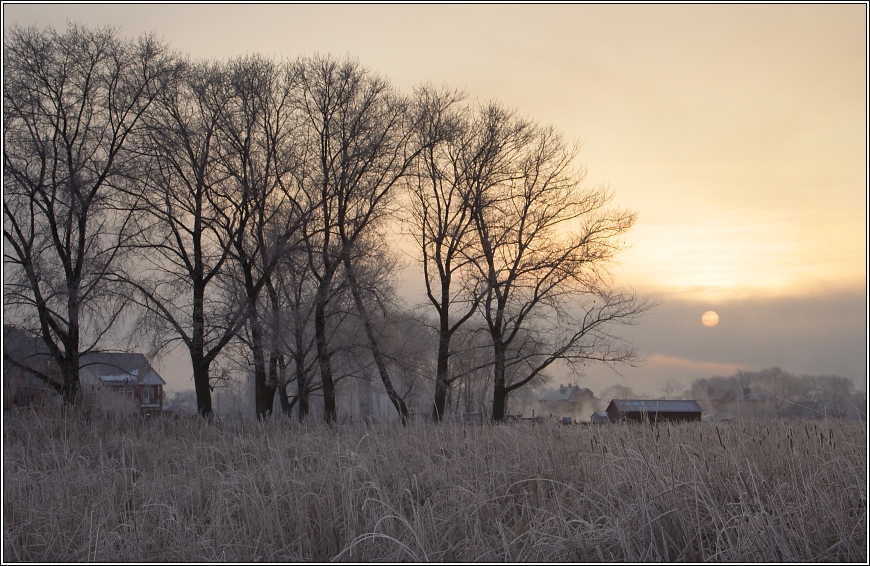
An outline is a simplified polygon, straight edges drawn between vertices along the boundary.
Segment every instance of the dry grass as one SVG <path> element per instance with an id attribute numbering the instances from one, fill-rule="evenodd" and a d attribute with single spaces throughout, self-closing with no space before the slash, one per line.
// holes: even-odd
<path id="1" fill-rule="evenodd" d="M 867 561 L 867 423 L 829 421 L 589 427 L 420 425 L 407 428 L 350 426 L 305 428 L 291 423 L 118 422 L 114 423 L 5 414 L 4 419 L 4 561 L 468 561 Z"/>

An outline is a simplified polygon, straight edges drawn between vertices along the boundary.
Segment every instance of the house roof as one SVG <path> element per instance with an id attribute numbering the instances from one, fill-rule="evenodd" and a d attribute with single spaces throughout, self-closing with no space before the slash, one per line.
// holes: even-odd
<path id="1" fill-rule="evenodd" d="M 42 338 L 16 326 L 6 324 L 3 329 L 3 336 L 4 356 L 11 356 L 19 362 L 24 362 L 35 357 L 44 357 L 49 356 L 49 350 Z"/>
<path id="2" fill-rule="evenodd" d="M 162 385 L 166 383 L 150 365 L 144 355 L 140 353 L 110 352 L 92 352 L 83 356 L 81 362 L 82 369 L 91 373 L 105 383 L 121 383 L 127 381 L 141 382 L 146 385 Z"/>
<path id="3" fill-rule="evenodd" d="M 572 385 L 566 386 L 564 385 L 553 391 L 548 392 L 539 398 L 539 401 L 568 401 L 572 400 L 574 395 L 582 395 L 587 391 L 589 391 L 588 388 L 583 388 Z"/>
<path id="4" fill-rule="evenodd" d="M 120 383 L 132 381 L 147 385 L 165 385 L 165 381 L 151 366 L 143 354 L 139 353 L 111 352 L 92 352 L 83 355 L 80 360 L 82 370 L 95 376 L 105 383 Z M 8 324 L 3 326 L 3 342 L 4 358 L 11 358 L 21 364 L 34 368 L 36 363 L 53 360 L 44 341 L 41 337 L 13 325 Z"/>
<path id="5" fill-rule="evenodd" d="M 613 399 L 610 404 L 616 408 L 620 413 L 639 412 L 653 413 L 662 412 L 675 413 L 673 412 L 699 413 L 703 412 L 700 406 L 695 400 L 631 400 Z"/>

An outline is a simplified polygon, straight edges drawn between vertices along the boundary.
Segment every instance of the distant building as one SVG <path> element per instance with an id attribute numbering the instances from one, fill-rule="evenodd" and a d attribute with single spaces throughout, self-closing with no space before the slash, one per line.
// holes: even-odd
<path id="1" fill-rule="evenodd" d="M 96 405 L 108 410 L 125 406 L 124 412 L 158 413 L 162 411 L 165 381 L 151 366 L 143 354 L 115 352 L 91 352 L 81 356 L 79 377 L 83 394 L 92 398 Z M 62 405 L 62 398 L 55 387 L 62 383 L 61 371 L 42 338 L 12 325 L 5 325 L 3 333 L 3 405 L 5 409 L 16 407 L 48 407 Z M 49 379 L 53 385 L 49 384 L 40 375 Z"/>
<path id="2" fill-rule="evenodd" d="M 609 419 L 608 415 L 606 411 L 595 411 L 591 416 L 591 422 L 594 424 L 604 424 L 609 423 Z"/>
<path id="3" fill-rule="evenodd" d="M 608 418 L 611 423 L 627 421 L 632 422 L 655 422 L 664 420 L 671 421 L 702 421 L 702 410 L 697 401 L 691 400 L 631 400 L 613 399 L 609 404 L 606 411 Z"/>
<path id="4" fill-rule="evenodd" d="M 3 409 L 9 409 L 15 407 L 37 408 L 58 406 L 63 402 L 60 394 L 43 379 L 36 374 L 46 377 L 56 384 L 61 384 L 60 370 L 54 359 L 50 354 L 45 343 L 41 338 L 13 325 L 3 325 Z"/>
<path id="5" fill-rule="evenodd" d="M 539 399 L 539 414 L 573 418 L 579 420 L 580 416 L 585 416 L 596 409 L 596 404 L 601 400 L 594 396 L 591 390 L 573 385 L 562 385 L 557 389 L 542 395 Z"/>
<path id="6" fill-rule="evenodd" d="M 164 395 L 163 388 L 166 382 L 151 366 L 143 354 L 139 353 L 107 352 L 94 352 L 82 356 L 80 378 L 83 389 L 95 392 L 109 392 L 128 400 L 127 404 L 137 408 L 142 414 L 158 414 L 162 412 Z"/>

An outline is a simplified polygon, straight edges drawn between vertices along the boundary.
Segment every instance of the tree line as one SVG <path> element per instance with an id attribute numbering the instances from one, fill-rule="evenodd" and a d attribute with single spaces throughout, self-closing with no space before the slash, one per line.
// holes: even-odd
<path id="1" fill-rule="evenodd" d="M 578 149 L 553 127 L 541 125 L 496 101 L 476 102 L 454 89 L 420 85 L 408 96 L 354 59 L 320 55 L 281 60 L 253 55 L 218 61 L 196 61 L 150 36 L 124 40 L 117 30 L 70 24 L 64 32 L 15 27 L 4 39 L 4 316 L 42 337 L 61 377 L 28 368 L 73 405 L 80 396 L 80 358 L 120 332 L 133 344 L 147 343 L 152 356 L 180 343 L 189 355 L 199 414 L 212 415 L 212 388 L 236 364 L 253 376 L 256 414 L 265 419 L 276 405 L 305 419 L 315 395 L 322 398 L 324 420 L 337 420 L 336 392 L 340 381 L 364 371 L 377 376 L 402 423 L 409 419 L 408 395 L 418 379 L 434 382 L 430 416 L 441 421 L 459 379 L 479 371 L 491 381 L 491 419 L 503 419 L 510 394 L 541 377 L 556 363 L 633 363 L 636 351 L 613 332 L 616 325 L 633 323 L 652 305 L 614 283 L 608 271 L 637 215 L 613 206 L 611 189 L 584 187 L 585 170 L 575 165 Z M 425 277 L 425 302 L 417 311 L 398 304 L 394 281 L 402 258 L 394 236 L 398 225 L 414 244 L 414 259 Z M 411 336 L 429 350 L 415 353 L 400 339 Z"/>
<path id="2" fill-rule="evenodd" d="M 689 386 L 686 397 L 698 400 L 713 413 L 719 412 L 737 417 L 741 411 L 739 403 L 743 402 L 743 412 L 759 418 L 778 418 L 782 417 L 805 418 L 866 418 L 866 392 L 857 391 L 853 380 L 846 377 L 831 375 L 796 375 L 779 367 L 773 366 L 756 371 L 740 370 L 729 376 L 715 376 L 693 380 Z M 749 409 L 754 404 L 763 406 L 753 413 Z"/>

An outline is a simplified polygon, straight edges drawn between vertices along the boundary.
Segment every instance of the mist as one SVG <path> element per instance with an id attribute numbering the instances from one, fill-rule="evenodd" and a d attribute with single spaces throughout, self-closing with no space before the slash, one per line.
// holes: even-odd
<path id="1" fill-rule="evenodd" d="M 597 393 L 614 384 L 626 385 L 638 393 L 661 397 L 665 381 L 678 380 L 687 388 L 691 380 L 718 375 L 729 375 L 740 369 L 757 371 L 765 367 L 778 366 L 796 375 L 838 375 L 854 380 L 858 390 L 866 391 L 867 359 L 867 304 L 865 290 L 855 290 L 807 296 L 764 297 L 716 302 L 666 298 L 636 326 L 619 329 L 620 334 L 631 341 L 647 359 L 641 367 L 610 368 L 598 365 L 588 365 L 584 376 L 576 380 L 579 385 L 591 388 Z M 715 310 L 720 316 L 720 323 L 712 329 L 702 326 L 701 317 L 706 310 Z"/>

